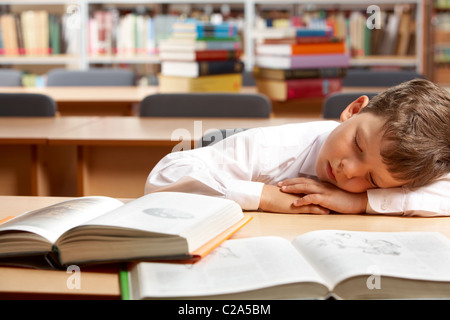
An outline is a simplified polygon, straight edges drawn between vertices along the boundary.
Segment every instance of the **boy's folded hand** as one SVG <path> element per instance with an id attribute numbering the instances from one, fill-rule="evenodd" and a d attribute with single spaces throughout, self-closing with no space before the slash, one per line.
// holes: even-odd
<path id="1" fill-rule="evenodd" d="M 327 214 L 331 211 L 316 204 L 297 206 L 293 205 L 293 202 L 299 198 L 299 195 L 281 192 L 280 188 L 276 186 L 272 185 L 264 185 L 259 205 L 259 209 L 267 212 L 282 213 L 304 213 L 323 214 Z"/>
<path id="2" fill-rule="evenodd" d="M 355 214 L 364 213 L 366 209 L 368 200 L 366 192 L 360 193 L 351 193 L 341 189 L 329 183 L 321 182 L 306 178 L 293 178 L 278 183 L 278 186 L 282 192 L 293 194 L 302 194 L 303 196 L 298 198 L 293 201 L 293 206 L 298 207 L 317 205 L 331 210 L 336 212 L 348 214 Z"/>

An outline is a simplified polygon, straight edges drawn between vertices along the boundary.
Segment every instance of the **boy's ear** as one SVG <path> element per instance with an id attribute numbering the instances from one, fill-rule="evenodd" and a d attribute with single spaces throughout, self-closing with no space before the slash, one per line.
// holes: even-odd
<path id="1" fill-rule="evenodd" d="M 369 99 L 368 96 L 364 95 L 358 98 L 349 104 L 341 114 L 340 119 L 343 122 L 347 120 L 353 116 L 354 115 L 358 113 L 369 103 Z"/>

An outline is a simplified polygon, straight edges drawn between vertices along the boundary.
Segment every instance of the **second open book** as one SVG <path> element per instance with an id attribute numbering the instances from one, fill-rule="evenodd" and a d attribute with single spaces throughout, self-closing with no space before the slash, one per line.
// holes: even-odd
<path id="1" fill-rule="evenodd" d="M 288 240 L 278 237 L 261 237 L 228 240 L 203 259 L 194 264 L 140 263 L 132 267 L 122 283 L 124 298 L 139 299 L 168 299 L 172 298 L 195 299 L 278 299 L 323 298 L 331 296 L 344 299 L 389 298 L 450 298 L 450 240 L 439 233 L 405 232 L 392 233 L 321 230 L 307 233 L 297 237 L 291 244 Z"/>

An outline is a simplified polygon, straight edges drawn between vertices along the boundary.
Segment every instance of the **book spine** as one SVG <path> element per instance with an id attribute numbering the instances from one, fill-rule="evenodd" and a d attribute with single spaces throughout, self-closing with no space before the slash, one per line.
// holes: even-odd
<path id="1" fill-rule="evenodd" d="M 300 28 L 296 30 L 296 37 L 329 37 L 333 35 L 333 30 L 331 29 L 312 29 L 304 28 Z"/>
<path id="2" fill-rule="evenodd" d="M 314 68 L 337 67 L 348 67 L 350 62 L 349 54 L 323 54 L 321 55 L 295 55 L 291 56 L 290 65 L 291 68 L 307 68 L 309 69 Z"/>
<path id="3" fill-rule="evenodd" d="M 1 15 L 0 17 L 0 55 L 4 55 L 5 51 L 4 53 L 4 48 L 3 39 L 4 37 L 1 24 Z"/>
<path id="4" fill-rule="evenodd" d="M 336 78 L 345 76 L 346 72 L 346 68 L 328 68 L 306 69 L 277 69 L 259 68 L 255 68 L 254 73 L 255 77 L 271 79 L 280 80 L 298 79 L 309 78 Z"/>
<path id="5" fill-rule="evenodd" d="M 214 25 L 210 24 L 211 25 L 197 25 L 196 28 L 197 33 L 205 32 L 218 33 L 226 33 L 230 35 L 230 36 L 234 36 L 237 34 L 237 30 L 235 26 L 227 24 L 218 25 Z"/>
<path id="6" fill-rule="evenodd" d="M 342 86 L 342 80 L 339 78 L 328 78 L 326 79 L 305 79 L 287 80 L 286 83 L 287 95 L 287 99 L 305 98 L 324 97 L 332 93 L 340 91 Z"/>
<path id="7" fill-rule="evenodd" d="M 224 74 L 220 75 L 213 75 L 206 77 L 191 78 L 190 89 L 193 92 L 216 92 L 220 91 L 227 92 L 237 92 L 241 89 L 242 83 L 242 76 L 237 74 Z"/>
<path id="8" fill-rule="evenodd" d="M 217 42 L 224 42 L 228 41 L 233 42 L 240 42 L 240 38 L 238 36 L 226 37 L 220 37 L 210 36 L 206 36 L 202 37 L 196 37 L 195 40 L 198 41 Z"/>
<path id="9" fill-rule="evenodd" d="M 337 42 L 333 43 L 316 43 L 302 44 L 292 45 L 292 55 L 303 54 L 310 54 L 308 55 L 317 54 L 326 54 L 341 53 L 345 53 L 346 50 L 344 42 Z"/>
<path id="10" fill-rule="evenodd" d="M 244 66 L 243 62 L 239 61 L 222 61 L 218 62 L 214 61 L 208 62 L 204 61 L 198 63 L 198 72 L 199 76 L 210 75 L 220 74 L 237 73 L 242 73 Z"/>
<path id="11" fill-rule="evenodd" d="M 159 89 L 161 93 L 186 92 L 239 92 L 242 85 L 242 76 L 239 74 L 224 74 L 220 75 L 211 75 L 193 78 L 183 77 L 164 76 L 162 75 L 159 76 Z"/>
<path id="12" fill-rule="evenodd" d="M 237 36 L 236 32 L 224 31 L 217 31 L 199 30 L 201 31 L 197 31 L 197 38 L 215 37 L 218 38 L 229 38 Z"/>
<path id="13" fill-rule="evenodd" d="M 200 43 L 205 44 L 201 46 L 203 46 L 205 50 L 242 50 L 242 47 L 241 42 L 235 41 L 197 41 Z"/>
<path id="14" fill-rule="evenodd" d="M 14 16 L 16 32 L 17 36 L 18 50 L 18 54 L 20 55 L 24 55 L 25 53 L 24 43 L 20 17 L 19 16 L 15 14 Z"/>
<path id="15" fill-rule="evenodd" d="M 208 60 L 209 61 L 231 60 L 238 60 L 242 53 L 240 50 L 199 50 L 201 51 L 196 51 L 195 57 L 196 61 Z"/>
<path id="16" fill-rule="evenodd" d="M 318 37 L 313 36 L 309 37 L 297 37 L 292 41 L 298 44 L 302 44 L 305 43 L 305 44 L 310 43 L 328 43 L 341 42 L 344 40 L 342 39 L 337 37 L 331 36 L 327 37 L 323 37 L 317 36 Z"/>

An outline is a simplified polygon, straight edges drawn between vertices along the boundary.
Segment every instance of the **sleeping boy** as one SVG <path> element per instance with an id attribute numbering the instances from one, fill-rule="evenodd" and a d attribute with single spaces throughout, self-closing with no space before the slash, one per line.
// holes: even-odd
<path id="1" fill-rule="evenodd" d="M 211 146 L 168 154 L 154 167 L 147 179 L 145 192 L 172 191 L 196 193 L 227 198 L 236 201 L 245 210 L 259 210 L 283 213 L 307 213 L 326 214 L 332 212 L 351 214 L 367 213 L 426 216 L 450 216 L 450 116 L 450 96 L 447 91 L 427 80 L 415 79 L 388 89 L 369 100 L 367 96 L 362 96 L 348 105 L 341 115 L 341 122 L 331 121 L 318 121 L 250 129 L 233 135 Z"/>

